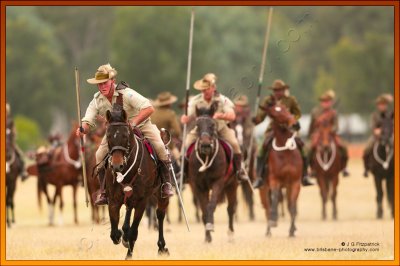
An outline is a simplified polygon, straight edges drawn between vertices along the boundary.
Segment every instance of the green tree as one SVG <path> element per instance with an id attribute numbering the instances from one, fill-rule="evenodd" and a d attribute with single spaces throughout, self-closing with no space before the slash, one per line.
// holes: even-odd
<path id="1" fill-rule="evenodd" d="M 34 149 L 35 148 L 40 144 L 44 142 L 42 138 L 41 137 L 41 132 L 38 124 L 33 120 L 25 116 L 21 115 L 17 115 L 14 120 L 16 132 L 16 141 L 19 147 L 24 150 Z"/>

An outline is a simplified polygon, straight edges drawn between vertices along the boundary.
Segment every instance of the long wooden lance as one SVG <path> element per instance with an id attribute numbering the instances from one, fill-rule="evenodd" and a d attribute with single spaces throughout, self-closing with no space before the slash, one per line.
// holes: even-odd
<path id="1" fill-rule="evenodd" d="M 85 151 L 83 136 L 81 136 L 80 139 L 80 144 L 81 148 L 80 151 L 80 155 L 82 167 L 82 171 L 84 183 L 85 197 L 86 205 L 88 208 L 89 203 L 88 196 L 87 179 L 86 172 L 86 164 L 84 155 Z M 80 99 L 79 78 L 79 74 L 78 69 L 79 68 L 75 67 L 75 85 L 76 89 L 77 107 L 77 114 L 79 123 L 80 131 L 82 128 L 81 116 L 80 103 Z"/>
<path id="2" fill-rule="evenodd" d="M 272 19 L 273 9 L 274 8 L 270 7 L 269 10 L 265 35 L 264 45 L 263 49 L 262 58 L 259 77 L 258 84 L 257 98 L 256 99 L 254 111 L 256 115 L 259 107 L 261 91 L 262 87 L 264 74 L 267 51 L 269 40 L 270 30 Z M 250 144 L 248 148 L 248 155 L 246 161 L 246 165 L 248 166 L 250 165 L 250 161 L 253 143 L 253 136 L 254 130 L 253 128 L 250 140 Z"/>
<path id="3" fill-rule="evenodd" d="M 192 8 L 191 13 L 190 31 L 189 38 L 189 42 L 188 61 L 187 70 L 186 85 L 185 106 L 185 115 L 189 114 L 188 113 L 188 104 L 190 85 L 191 66 L 192 56 L 193 34 L 194 21 L 195 15 L 194 8 Z M 183 130 L 183 134 L 181 152 L 181 169 L 179 186 L 178 190 L 182 190 L 183 184 L 184 165 L 185 155 L 185 140 L 187 133 L 187 124 L 184 124 Z"/>

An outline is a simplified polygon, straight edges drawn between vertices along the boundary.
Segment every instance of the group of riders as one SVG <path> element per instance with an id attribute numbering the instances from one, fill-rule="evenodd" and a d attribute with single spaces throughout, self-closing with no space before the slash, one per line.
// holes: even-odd
<path id="1" fill-rule="evenodd" d="M 131 127 L 138 129 L 152 144 L 160 164 L 160 174 L 162 181 L 161 192 L 163 197 L 171 197 L 173 193 L 171 166 L 172 161 L 161 137 L 159 129 L 166 128 L 176 140 L 182 136 L 181 124 L 186 124 L 190 130 L 182 144 L 186 148 L 197 140 L 197 130 L 193 123 L 197 117 L 196 112 L 197 108 L 209 108 L 213 105 L 218 106 L 213 116 L 216 122 L 218 137 L 226 141 L 232 147 L 234 172 L 239 182 L 247 181 L 249 178 L 243 164 L 242 150 L 234 130 L 230 125 L 234 123 L 240 123 L 245 125 L 243 128 L 251 133 L 254 126 L 264 121 L 267 115 L 266 108 L 272 98 L 285 107 L 297 120 L 302 116 L 300 107 L 295 97 L 290 94 L 290 87 L 281 80 L 275 80 L 272 85 L 267 88 L 273 92 L 262 100 L 255 117 L 251 117 L 248 99 L 245 95 L 239 95 L 233 101 L 217 90 L 217 75 L 209 73 L 194 83 L 194 88 L 201 93 L 190 98 L 187 108 L 187 115 L 182 115 L 179 120 L 171 105 L 177 101 L 177 97 L 168 92 L 160 93 L 154 101 L 146 98 L 131 88 L 124 82 L 116 83 L 117 71 L 109 64 L 99 66 L 93 78 L 87 79 L 88 84 L 96 85 L 98 90 L 90 103 L 82 120 L 82 126 L 76 130 L 76 136 L 82 136 L 91 132 L 96 128 L 96 121 L 98 116 L 105 117 L 107 111 L 112 109 L 118 98 L 122 98 L 123 108 L 126 112 L 128 121 Z M 310 178 L 314 174 L 308 172 L 309 160 L 315 151 L 317 135 L 315 124 L 319 117 L 329 113 L 331 127 L 334 140 L 338 146 L 343 168 L 342 173 L 344 177 L 349 175 L 346 167 L 348 159 L 348 152 L 344 141 L 337 135 L 338 125 L 338 115 L 335 109 L 336 98 L 333 90 L 328 90 L 319 97 L 319 105 L 312 110 L 310 127 L 308 133 L 310 144 L 306 149 L 300 138 L 295 138 L 297 146 L 302 156 L 303 162 L 302 186 L 314 185 Z M 376 99 L 376 110 L 372 117 L 372 135 L 364 152 L 365 170 L 364 176 L 368 171 L 368 157 L 372 152 L 372 142 L 381 134 L 380 123 L 381 114 L 390 111 L 390 104 L 394 99 L 388 94 L 383 94 Z M 265 139 L 258 149 L 257 158 L 256 179 L 253 184 L 253 188 L 259 188 L 264 184 L 268 166 L 265 162 L 272 147 L 271 143 L 274 137 L 270 124 L 265 133 Z M 95 202 L 96 205 L 104 205 L 108 203 L 105 187 L 105 159 L 109 151 L 106 134 L 104 136 L 96 152 L 96 162 L 100 186 L 100 192 Z M 180 153 L 176 145 L 172 141 L 168 148 L 172 151 L 172 158 L 179 161 Z M 12 123 L 9 105 L 7 103 L 7 123 Z M 14 142 L 18 156 L 22 157 L 22 153 Z M 293 130 L 300 130 L 300 124 L 297 123 Z M 26 175 L 25 171 L 21 168 L 21 175 Z"/>

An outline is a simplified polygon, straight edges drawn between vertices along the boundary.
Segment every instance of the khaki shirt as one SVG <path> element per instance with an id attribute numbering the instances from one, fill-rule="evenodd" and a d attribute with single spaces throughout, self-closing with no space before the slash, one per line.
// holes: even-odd
<path id="1" fill-rule="evenodd" d="M 126 112 L 129 120 L 137 116 L 141 110 L 152 106 L 149 100 L 130 88 L 126 88 L 121 90 L 115 90 L 112 99 L 112 103 L 110 103 L 108 99 L 99 92 L 97 92 L 87 108 L 85 116 L 82 118 L 82 122 L 88 123 L 91 128 L 94 128 L 96 124 L 96 115 L 99 115 L 105 118 L 107 110 L 112 110 L 112 106 L 116 101 L 118 95 L 121 94 L 123 95 L 123 108 Z M 138 125 L 140 127 L 150 119 L 148 118 Z"/>
<path id="2" fill-rule="evenodd" d="M 316 128 L 316 121 L 323 113 L 331 111 L 335 112 L 333 114 L 332 120 L 330 122 L 333 126 L 331 131 L 336 133 L 338 129 L 338 116 L 336 111 L 331 108 L 327 110 L 324 110 L 322 107 L 318 106 L 314 108 L 311 113 L 311 120 L 308 132 L 308 136 L 311 137 L 311 136 L 314 132 Z"/>
<path id="3" fill-rule="evenodd" d="M 382 115 L 384 114 L 378 111 L 375 111 L 371 116 L 371 120 L 370 125 L 371 123 L 371 129 L 373 130 L 377 128 L 381 128 L 382 126 Z M 389 111 L 384 112 L 386 117 L 390 115 L 391 111 L 387 110 Z"/>
<path id="4" fill-rule="evenodd" d="M 180 125 L 178 121 L 178 118 L 174 110 L 173 110 L 169 107 L 157 107 L 153 113 L 150 118 L 151 118 L 152 123 L 156 125 L 159 129 L 164 128 L 168 130 L 171 134 L 173 136 L 177 138 L 179 138 L 181 134 L 181 129 Z"/>
<path id="5" fill-rule="evenodd" d="M 301 116 L 301 110 L 299 105 L 295 97 L 290 95 L 288 96 L 284 96 L 277 102 L 285 106 L 288 110 L 296 119 L 297 121 Z M 267 115 L 266 111 L 260 108 L 259 108 L 257 112 L 256 119 L 258 121 L 261 123 L 265 118 Z M 266 106 L 269 101 L 271 96 L 268 96 L 263 99 L 261 106 Z M 272 129 L 271 128 L 271 122 L 267 128 L 267 132 Z"/>
<path id="6" fill-rule="evenodd" d="M 208 102 L 204 99 L 203 94 L 199 94 L 193 97 L 189 103 L 188 106 L 188 116 L 196 116 L 196 107 L 199 108 L 210 108 L 211 106 L 214 102 L 218 102 L 218 106 L 216 112 L 225 113 L 234 112 L 234 105 L 232 101 L 228 98 L 220 93 L 216 93 L 212 98 L 210 102 Z M 217 129 L 218 131 L 225 127 L 230 122 L 221 119 L 217 119 L 216 121 L 217 125 Z"/>

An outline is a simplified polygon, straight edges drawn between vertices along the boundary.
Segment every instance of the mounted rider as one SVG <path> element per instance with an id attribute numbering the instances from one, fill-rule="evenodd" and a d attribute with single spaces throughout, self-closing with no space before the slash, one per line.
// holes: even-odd
<path id="1" fill-rule="evenodd" d="M 150 115 L 155 111 L 149 100 L 130 88 L 123 82 L 116 84 L 116 78 L 117 72 L 110 64 L 106 64 L 99 67 L 94 77 L 87 80 L 89 84 L 97 85 L 99 91 L 94 94 L 94 98 L 90 103 L 82 120 L 82 127 L 77 129 L 76 133 L 79 137 L 88 133 L 96 127 L 96 116 L 99 115 L 105 117 L 106 111 L 111 110 L 114 103 L 117 103 L 117 99 L 122 97 L 123 107 L 127 114 L 129 124 L 134 128 L 138 128 L 143 134 L 153 145 L 159 160 L 161 161 L 162 185 L 161 192 L 163 197 L 169 197 L 173 195 L 169 165 L 171 163 L 157 127 L 151 123 Z M 105 188 L 105 172 L 104 161 L 109 151 L 106 135 L 104 136 L 100 145 L 96 153 L 96 164 L 98 168 L 99 181 L 101 185 L 100 193 L 95 202 L 96 205 L 104 205 L 108 203 Z"/>
<path id="2" fill-rule="evenodd" d="M 375 112 L 371 114 L 371 122 L 372 136 L 368 140 L 366 147 L 363 154 L 364 168 L 364 177 L 368 177 L 369 165 L 369 158 L 372 153 L 374 143 L 377 138 L 379 138 L 382 133 L 382 121 L 385 117 L 389 117 L 393 112 L 389 106 L 393 101 L 393 96 L 390 94 L 382 94 L 375 99 L 376 108 Z"/>
<path id="3" fill-rule="evenodd" d="M 196 108 L 210 108 L 215 103 L 217 103 L 217 109 L 213 117 L 216 120 L 218 136 L 230 144 L 233 150 L 233 164 L 236 174 L 237 179 L 240 181 L 244 181 L 249 179 L 242 168 L 242 156 L 240 146 L 236 137 L 234 130 L 228 127 L 228 123 L 235 120 L 236 116 L 234 110 L 234 105 L 230 99 L 218 92 L 216 83 L 217 79 L 216 75 L 212 73 L 208 73 L 201 79 L 196 81 L 194 84 L 195 89 L 202 92 L 192 98 L 188 105 L 188 115 L 181 115 L 181 123 L 186 124 L 196 120 Z M 197 134 L 197 126 L 188 133 L 184 144 L 187 149 L 198 137 Z"/>
<path id="4" fill-rule="evenodd" d="M 334 108 L 335 92 L 332 90 L 328 90 L 319 97 L 320 104 L 312 110 L 311 115 L 311 120 L 308 133 L 308 136 L 311 140 L 311 146 L 308 157 L 310 161 L 314 154 L 316 149 L 318 135 L 317 128 L 318 119 L 323 115 L 329 117 L 328 122 L 331 127 L 331 132 L 335 138 L 334 139 L 338 146 L 339 150 L 340 157 L 342 161 L 343 168 L 342 172 L 344 177 L 350 176 L 347 170 L 348 152 L 347 148 L 341 139 L 337 134 L 338 128 L 338 116 L 337 112 Z"/>
<path id="5" fill-rule="evenodd" d="M 281 104 L 285 106 L 292 115 L 298 120 L 301 116 L 301 111 L 298 103 L 295 97 L 289 94 L 289 90 L 290 86 L 285 84 L 282 80 L 278 79 L 273 82 L 273 85 L 267 88 L 273 90 L 273 95 L 276 100 Z M 260 188 L 264 183 L 264 177 L 267 175 L 263 174 L 268 172 L 268 165 L 265 164 L 266 159 L 268 158 L 269 152 L 271 148 L 271 143 L 274 137 L 274 134 L 270 123 L 265 133 L 265 139 L 262 146 L 260 148 L 257 158 L 257 178 L 253 184 L 253 188 Z M 307 173 L 307 159 L 303 150 L 304 143 L 297 137 L 295 138 L 298 149 L 301 153 L 303 161 L 303 173 L 302 182 L 303 186 L 308 186 L 313 184 L 309 179 Z M 253 121 L 256 125 L 264 121 L 267 114 L 264 107 L 268 105 L 271 100 L 271 95 L 264 98 L 255 118 L 253 118 Z M 298 123 L 298 129 L 300 129 L 300 125 Z"/>

